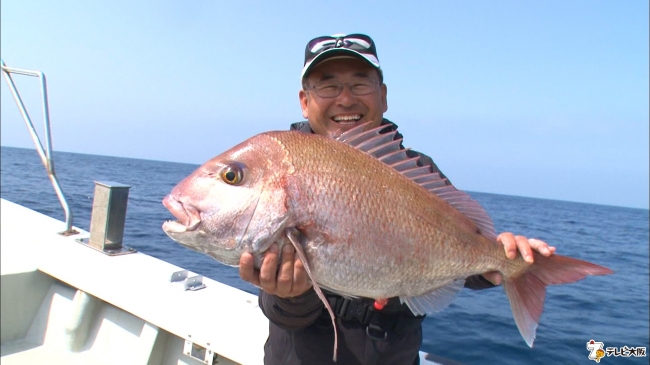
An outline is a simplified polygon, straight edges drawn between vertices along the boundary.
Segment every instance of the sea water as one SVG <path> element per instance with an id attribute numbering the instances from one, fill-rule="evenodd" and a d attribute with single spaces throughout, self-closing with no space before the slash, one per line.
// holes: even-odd
<path id="1" fill-rule="evenodd" d="M 527 346 L 516 327 L 505 292 L 499 287 L 483 290 L 464 289 L 450 307 L 439 313 L 428 316 L 424 322 L 422 350 L 465 364 L 592 364 L 586 344 L 592 339 L 614 349 L 643 347 L 649 351 L 649 256 L 649 210 L 470 192 L 485 208 L 493 219 L 497 232 L 508 231 L 544 240 L 557 248 L 557 253 L 607 266 L 616 272 L 612 275 L 587 278 L 580 282 L 548 288 L 544 310 L 533 349 Z M 197 165 L 71 153 L 54 152 L 56 173 L 74 215 L 74 225 L 88 230 L 95 181 L 114 181 L 130 185 L 124 240 L 125 245 L 178 266 L 252 293 L 257 293 L 257 289 L 239 278 L 237 269 L 220 264 L 207 256 L 184 248 L 167 237 L 161 228 L 163 221 L 174 218 L 160 203 L 176 184 L 198 167 Z M 64 213 L 35 150 L 6 147 L 1 147 L 1 197 L 64 221 Z M 648 364 L 648 357 L 625 357 L 612 355 L 599 360 L 604 364 Z"/>

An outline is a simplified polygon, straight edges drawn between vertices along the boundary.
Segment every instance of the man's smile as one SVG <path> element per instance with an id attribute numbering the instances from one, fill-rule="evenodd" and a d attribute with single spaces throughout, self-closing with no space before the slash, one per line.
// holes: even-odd
<path id="1" fill-rule="evenodd" d="M 331 119 L 340 124 L 353 124 L 359 121 L 364 116 L 361 114 L 355 114 L 351 115 L 341 115 L 335 116 Z"/>

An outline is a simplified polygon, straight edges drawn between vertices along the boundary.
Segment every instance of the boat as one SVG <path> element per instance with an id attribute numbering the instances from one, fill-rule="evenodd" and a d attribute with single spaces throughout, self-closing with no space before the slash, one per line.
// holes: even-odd
<path id="1" fill-rule="evenodd" d="M 0 60 L 3 75 L 15 99 L 64 211 L 65 221 L 55 219 L 5 199 L 1 199 L 1 286 L 1 363 L 5 365 L 26 364 L 140 364 L 144 365 L 199 364 L 263 364 L 264 344 L 268 336 L 268 320 L 259 308 L 257 296 L 127 247 L 122 242 L 128 198 L 128 185 L 110 181 L 96 181 L 89 231 L 73 225 L 73 216 L 54 172 L 52 156 L 46 79 L 43 72 L 9 67 Z M 40 80 L 43 107 L 45 148 L 42 144 L 12 79 L 12 74 L 36 77 Z M 423 365 L 455 363 L 421 351 L 420 360 Z"/>

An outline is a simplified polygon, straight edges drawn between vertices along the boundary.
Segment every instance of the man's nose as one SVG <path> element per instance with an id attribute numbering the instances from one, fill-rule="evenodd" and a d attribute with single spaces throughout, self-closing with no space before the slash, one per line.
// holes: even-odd
<path id="1" fill-rule="evenodd" d="M 351 89 L 352 85 L 348 83 L 344 83 L 341 85 L 342 89 L 341 92 L 339 96 L 337 96 L 337 103 L 342 104 L 340 105 L 348 106 L 352 104 L 356 101 L 356 96 L 352 93 Z"/>

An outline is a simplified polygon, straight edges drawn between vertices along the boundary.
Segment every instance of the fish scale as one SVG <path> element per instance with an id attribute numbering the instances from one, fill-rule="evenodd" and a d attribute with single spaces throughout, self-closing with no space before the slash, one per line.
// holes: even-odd
<path id="1" fill-rule="evenodd" d="M 310 192 L 291 198 L 297 221 L 313 220 L 327 225 L 330 221 L 341 222 L 334 230 L 340 235 L 330 240 L 329 245 L 342 245 L 348 233 L 354 232 L 354 239 L 362 238 L 354 247 L 347 245 L 318 253 L 318 249 L 305 249 L 313 271 L 324 287 L 347 296 L 383 297 L 420 295 L 435 288 L 424 279 L 429 278 L 438 279 L 442 271 L 449 279 L 498 269 L 496 265 L 490 268 L 476 267 L 471 271 L 466 259 L 469 248 L 477 246 L 474 240 L 488 240 L 481 236 L 463 240 L 468 234 L 451 222 L 451 207 L 416 184 L 405 179 L 388 166 L 372 158 L 360 164 L 357 151 L 346 149 L 344 153 L 330 153 L 326 155 L 315 153 L 296 153 L 310 148 L 315 144 L 301 135 L 281 133 L 269 135 L 293 156 L 301 156 L 290 161 L 295 170 L 296 181 L 305 182 L 297 188 L 302 192 Z M 463 255 L 455 255 L 453 250 L 447 250 L 441 253 L 435 242 L 447 243 L 449 247 L 461 247 Z M 416 260 L 396 262 L 395 258 L 414 251 Z M 358 191 L 358 205 L 350 207 L 348 198 L 354 190 Z M 354 264 L 358 269 L 346 276 L 333 275 Z M 406 282 L 412 277 L 418 277 L 419 286 L 391 285 Z M 503 251 L 496 243 L 485 242 L 488 251 Z M 337 141 L 318 139 L 335 147 L 323 147 L 329 151 L 340 145 Z M 361 183 L 364 188 L 352 188 L 360 176 L 366 178 Z M 350 277 L 361 276 L 351 288 Z M 465 225 L 473 229 L 472 224 L 463 217 Z M 338 278 L 339 283 L 324 278 Z M 317 190 L 328 193 L 318 195 Z M 378 194 L 383 199 L 375 199 Z M 450 237 L 443 240 L 437 237 Z M 438 255 L 431 255 L 436 250 Z"/>

